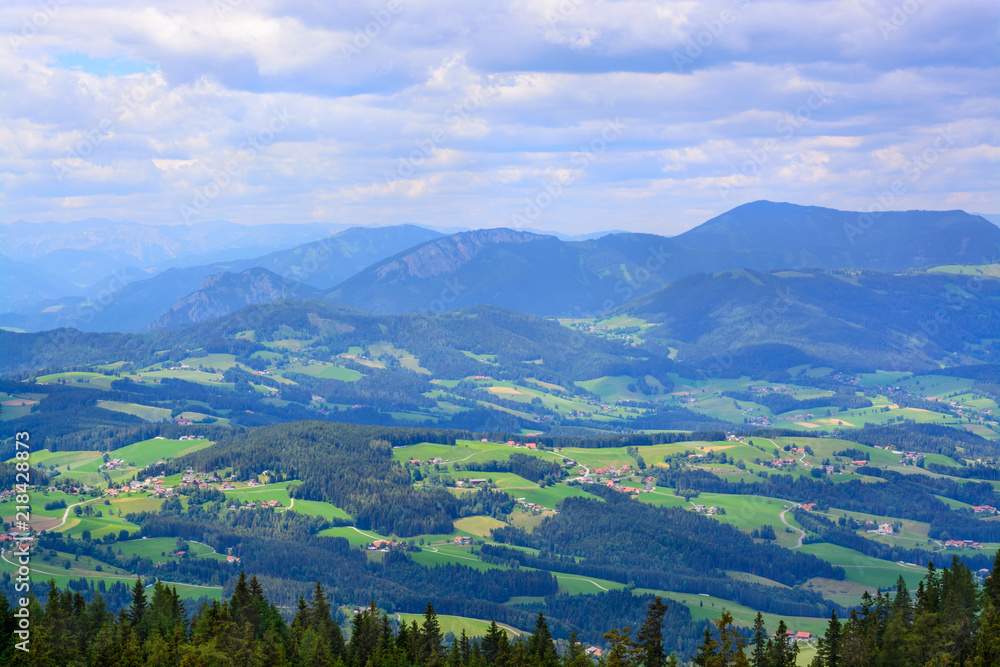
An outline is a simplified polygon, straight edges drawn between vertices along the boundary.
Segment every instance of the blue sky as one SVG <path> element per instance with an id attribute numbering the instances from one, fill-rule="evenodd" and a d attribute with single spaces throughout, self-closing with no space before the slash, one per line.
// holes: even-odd
<path id="1" fill-rule="evenodd" d="M 1000 213 L 1000 103 L 1000 4 L 992 0 L 871 0 L 662 2 L 575 0 L 309 2 L 233 0 L 166 1 L 149 4 L 55 0 L 5 3 L 0 10 L 0 222 L 107 218 L 168 225 L 224 218 L 236 222 L 414 223 L 448 227 L 529 227 L 575 233 L 617 228 L 673 235 L 744 202 L 765 199 L 850 209 L 954 209 Z"/>

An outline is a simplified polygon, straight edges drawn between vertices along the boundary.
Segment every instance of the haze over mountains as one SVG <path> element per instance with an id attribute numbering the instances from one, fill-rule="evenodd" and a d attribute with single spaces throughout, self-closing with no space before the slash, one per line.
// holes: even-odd
<path id="1" fill-rule="evenodd" d="M 51 298 L 34 309 L 0 316 L 0 325 L 37 330 L 68 326 L 90 331 L 145 331 L 152 321 L 174 311 L 173 307 L 201 289 L 223 284 L 230 289 L 240 279 L 233 277 L 223 282 L 205 280 L 220 274 L 240 274 L 252 268 L 262 268 L 274 273 L 274 279 L 305 284 L 298 294 L 309 296 L 308 285 L 325 290 L 375 261 L 418 243 L 440 236 L 438 232 L 411 225 L 381 228 L 351 228 L 324 239 L 269 253 L 263 256 L 168 269 L 150 278 L 143 278 L 140 271 L 123 271 L 121 280 L 112 279 L 99 283 L 88 297 Z M 257 301 L 232 301 L 232 297 L 219 294 L 202 302 L 231 303 L 224 312 L 218 308 L 207 310 L 216 316 Z M 103 306 L 98 299 L 103 288 L 111 296 Z M 94 308 L 88 304 L 98 301 L 97 316 L 93 316 Z M 274 294 L 290 295 L 287 287 Z M 184 324 L 202 320 L 194 319 Z"/>
<path id="2" fill-rule="evenodd" d="M 570 242 L 509 230 L 479 230 L 432 241 L 375 264 L 332 290 L 327 297 L 371 312 L 400 313 L 486 303 L 542 316 L 591 316 L 687 275 L 741 268 L 768 270 L 787 268 L 858 268 L 893 271 L 952 263 L 989 262 L 1000 246 L 1000 229 L 980 217 L 960 212 L 894 212 L 868 218 L 855 213 L 769 202 L 746 204 L 674 238 L 642 234 L 614 234 L 583 242 Z"/>
<path id="3" fill-rule="evenodd" d="M 220 255 L 238 253 L 265 243 L 278 243 L 279 224 L 236 235 L 228 244 L 219 242 L 219 232 L 201 234 L 172 228 L 147 228 L 112 244 L 94 231 L 91 248 L 83 248 L 89 236 L 60 241 L 44 230 L 21 234 L 11 245 L 14 255 L 23 256 L 58 248 L 40 257 L 64 261 L 61 284 L 75 276 L 96 276 L 90 261 L 72 262 L 86 253 L 187 264 L 144 279 L 134 270 L 93 286 L 88 294 L 68 297 L 42 273 L 1 258 L 0 269 L 7 267 L 11 286 L 0 325 L 30 330 L 69 326 L 91 331 L 144 331 L 150 328 L 179 328 L 250 305 L 284 297 L 322 297 L 374 313 L 395 314 L 487 304 L 539 316 L 589 317 L 616 309 L 626 302 L 691 275 L 743 269 L 762 271 L 804 268 L 897 271 L 954 263 L 990 263 L 1000 250 L 1000 228 L 981 217 L 958 211 L 911 211 L 868 214 L 762 201 L 740 206 L 676 237 L 623 232 L 582 240 L 565 240 L 550 235 L 507 229 L 464 231 L 449 235 L 412 225 L 378 228 L 353 228 L 323 239 L 249 258 L 219 260 L 193 266 L 179 249 L 186 241 L 200 253 L 214 241 Z M 292 226 L 292 238 L 318 233 L 316 226 Z M 34 296 L 37 306 L 23 307 Z"/>

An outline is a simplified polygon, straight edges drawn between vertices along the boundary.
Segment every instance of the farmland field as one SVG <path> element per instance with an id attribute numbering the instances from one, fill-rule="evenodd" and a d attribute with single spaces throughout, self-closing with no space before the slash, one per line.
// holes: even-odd
<path id="1" fill-rule="evenodd" d="M 437 615 L 442 633 L 452 632 L 456 637 L 460 637 L 464 631 L 468 637 L 480 637 L 486 634 L 490 626 L 490 622 L 485 620 L 445 615 Z M 398 613 L 394 615 L 402 622 L 409 624 L 416 621 L 418 625 L 423 625 L 423 615 L 417 614 Z M 498 623 L 511 637 L 520 635 L 521 631 L 507 625 Z"/>

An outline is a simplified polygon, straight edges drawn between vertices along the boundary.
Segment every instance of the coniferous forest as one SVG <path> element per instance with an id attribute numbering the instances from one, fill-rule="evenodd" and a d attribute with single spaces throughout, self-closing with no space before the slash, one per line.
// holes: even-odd
<path id="1" fill-rule="evenodd" d="M 49 586 L 42 603 L 32 595 L 30 603 L 30 642 L 21 644 L 17 635 L 18 620 L 5 600 L 0 605 L 0 661 L 3 665 L 125 667 L 334 667 L 418 666 L 481 667 L 583 667 L 597 662 L 608 667 L 664 667 L 690 664 L 699 667 L 794 667 L 800 650 L 783 620 L 770 629 L 759 612 L 749 638 L 735 627 L 728 611 L 706 626 L 692 656 L 669 652 L 670 605 L 658 597 L 646 603 L 641 624 L 636 627 L 607 627 L 604 633 L 606 650 L 593 656 L 575 634 L 556 642 L 543 613 L 538 613 L 531 633 L 510 633 L 493 621 L 484 637 L 444 634 L 433 605 L 427 602 L 421 622 L 400 623 L 372 602 L 365 608 L 352 609 L 345 622 L 320 583 L 290 607 L 280 608 L 267 598 L 258 578 L 241 573 L 228 600 L 203 602 L 191 610 L 172 587 L 157 581 L 148 587 L 138 578 L 117 613 L 99 592 L 88 601 L 81 592 Z M 863 595 L 862 604 L 842 620 L 833 612 L 810 667 L 861 667 L 918 665 L 992 667 L 1000 663 L 1000 552 L 989 578 L 978 588 L 971 571 L 956 558 L 940 572 L 932 563 L 915 591 L 909 591 L 901 576 L 894 594 Z"/>

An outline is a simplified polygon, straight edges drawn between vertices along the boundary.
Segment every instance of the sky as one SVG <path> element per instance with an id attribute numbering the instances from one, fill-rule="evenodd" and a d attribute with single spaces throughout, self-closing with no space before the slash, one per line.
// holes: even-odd
<path id="1" fill-rule="evenodd" d="M 765 199 L 849 210 L 920 209 L 1000 213 L 1000 4 L 994 0 L 727 0 L 664 2 L 621 0 L 336 1 L 166 0 L 151 3 L 74 0 L 6 0 L 0 10 L 0 222 L 72 221 L 95 217 L 153 224 L 315 222 L 360 225 L 413 223 L 441 227 L 518 227 L 582 233 L 611 229 L 676 234 L 745 202 Z"/>

